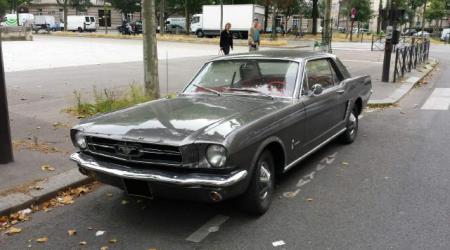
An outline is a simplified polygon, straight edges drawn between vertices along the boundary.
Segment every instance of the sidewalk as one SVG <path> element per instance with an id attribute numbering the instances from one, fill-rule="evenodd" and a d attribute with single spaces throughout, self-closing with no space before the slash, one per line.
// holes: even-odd
<path id="1" fill-rule="evenodd" d="M 91 72 L 86 75 L 75 76 L 70 74 L 70 79 L 58 78 L 57 70 L 47 69 L 52 72 L 53 82 L 49 83 L 45 80 L 36 80 L 32 76 L 44 79 L 46 71 L 33 71 L 29 73 L 9 73 L 9 77 L 15 74 L 16 79 L 8 79 L 7 73 L 8 95 L 12 131 L 14 143 L 15 163 L 0 165 L 1 172 L 0 179 L 0 216 L 28 207 L 32 204 L 40 202 L 69 187 L 77 186 L 90 180 L 79 174 L 76 165 L 69 160 L 69 155 L 73 150 L 68 131 L 71 126 L 77 123 L 77 119 L 60 112 L 73 100 L 72 91 L 83 86 L 88 90 L 86 79 L 93 79 Z M 375 51 L 370 51 L 370 44 L 364 43 L 334 43 L 333 53 L 337 55 L 348 68 L 352 75 L 372 75 L 373 93 L 369 105 L 390 105 L 396 103 L 414 87 L 416 83 L 434 68 L 430 65 L 422 65 L 412 72 L 406 75 L 405 80 L 397 83 L 381 83 L 381 73 L 383 52 Z M 179 64 L 171 61 L 171 67 L 180 67 L 184 65 L 182 76 L 171 76 L 171 82 L 180 82 L 170 87 L 178 89 L 191 77 L 206 58 L 203 57 L 180 59 Z M 297 41 L 289 44 L 290 48 L 306 50 L 312 50 L 312 41 Z M 96 82 L 97 86 L 111 86 L 111 73 L 98 76 Z M 101 70 L 99 65 L 95 70 L 96 74 L 100 74 Z M 185 60 L 194 61 L 188 68 Z M 70 81 L 76 81 L 78 86 L 72 86 Z M 85 66 L 74 66 L 77 71 Z M 66 68 L 58 71 L 66 72 L 70 68 Z M 124 86 L 130 83 L 122 79 Z M 133 67 L 140 67 L 136 61 Z M 165 67 L 163 62 L 160 71 Z M 121 76 L 127 75 L 120 72 Z M 391 70 L 395 69 L 392 64 Z"/>

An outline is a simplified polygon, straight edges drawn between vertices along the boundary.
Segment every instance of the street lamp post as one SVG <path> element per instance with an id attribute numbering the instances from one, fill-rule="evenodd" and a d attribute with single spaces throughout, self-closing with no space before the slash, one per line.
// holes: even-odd
<path id="1" fill-rule="evenodd" d="M 6 90 L 5 76 L 4 69 L 3 60 L 1 36 L 1 31 L 0 34 L 0 164 L 5 164 L 13 161 L 13 153 L 11 139 L 8 108 Z"/>

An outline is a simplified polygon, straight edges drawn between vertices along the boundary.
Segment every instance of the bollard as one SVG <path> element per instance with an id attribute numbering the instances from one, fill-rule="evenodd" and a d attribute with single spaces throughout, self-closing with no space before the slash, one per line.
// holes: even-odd
<path id="1" fill-rule="evenodd" d="M 4 68 L 3 61 L 2 47 L 1 36 L 1 31 L 0 34 L 0 164 L 5 164 L 13 161 L 13 153 L 11 140 L 9 120 L 8 106 L 7 101 L 6 88 Z"/>

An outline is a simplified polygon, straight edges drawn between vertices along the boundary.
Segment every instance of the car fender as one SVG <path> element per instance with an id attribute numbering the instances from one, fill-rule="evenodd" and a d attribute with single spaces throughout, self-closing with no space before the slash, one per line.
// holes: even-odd
<path id="1" fill-rule="evenodd" d="M 255 166 L 259 156 L 267 146 L 271 143 L 275 142 L 281 145 L 283 152 L 284 159 L 286 159 L 286 153 L 285 146 L 282 140 L 276 136 L 271 136 L 260 142 L 258 147 L 253 156 L 251 161 L 251 165 L 249 167 L 249 176 L 252 176 L 255 168 Z"/>

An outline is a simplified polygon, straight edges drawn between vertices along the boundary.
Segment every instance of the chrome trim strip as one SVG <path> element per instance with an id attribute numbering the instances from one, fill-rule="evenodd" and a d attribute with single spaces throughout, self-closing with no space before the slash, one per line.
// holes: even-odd
<path id="1" fill-rule="evenodd" d="M 178 163 L 160 162 L 156 161 L 146 161 L 132 160 L 124 158 L 101 153 L 92 151 L 88 149 L 86 152 L 100 156 L 113 159 L 122 161 L 126 161 L 134 163 L 145 164 L 152 164 L 162 166 L 181 166 L 182 164 L 182 162 Z"/>
<path id="2" fill-rule="evenodd" d="M 299 158 L 295 160 L 284 168 L 283 172 L 286 172 L 299 162 L 301 161 L 318 150 L 319 149 L 337 137 L 341 134 L 346 131 L 346 128 L 345 128 L 340 131 L 323 142 Z"/>
<path id="3" fill-rule="evenodd" d="M 93 157 L 80 153 L 73 153 L 69 158 L 74 161 L 84 168 L 95 172 L 99 172 L 122 178 L 138 179 L 138 180 L 159 182 L 172 184 L 182 186 L 204 186 L 221 188 L 231 186 L 244 179 L 248 174 L 247 170 L 242 170 L 236 171 L 228 175 L 198 174 L 194 173 L 184 174 L 173 174 L 156 170 L 147 170 L 130 168 L 128 167 L 113 163 L 107 163 L 95 160 Z"/>

